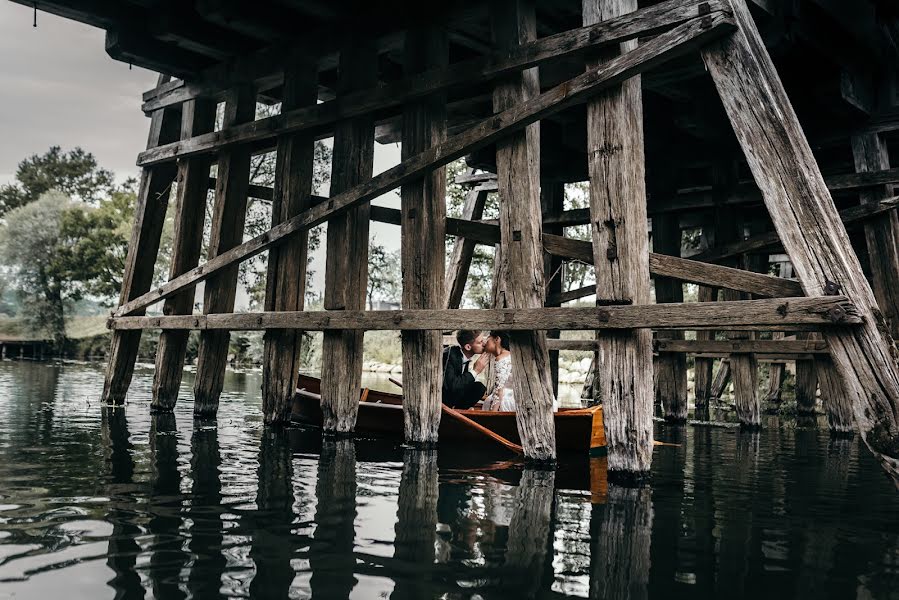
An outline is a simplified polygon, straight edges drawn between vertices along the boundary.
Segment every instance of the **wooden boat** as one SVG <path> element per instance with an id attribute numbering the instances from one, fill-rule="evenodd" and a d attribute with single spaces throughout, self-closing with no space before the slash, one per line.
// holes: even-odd
<path id="1" fill-rule="evenodd" d="M 606 451 L 601 406 L 581 409 L 559 409 L 555 414 L 556 441 L 558 453 L 581 453 L 602 454 Z M 356 427 L 359 434 L 402 438 L 404 430 L 401 395 L 373 390 L 368 390 L 360 404 Z M 291 417 L 294 422 L 321 427 L 323 419 L 320 403 L 320 379 L 301 375 L 298 382 L 298 390 L 294 397 Z M 515 443 L 520 444 L 515 413 L 486 411 L 475 409 L 458 410 L 458 412 L 483 426 Z M 443 442 L 448 440 L 475 444 L 484 442 L 484 436 L 463 423 L 450 418 L 442 418 L 438 436 Z"/>

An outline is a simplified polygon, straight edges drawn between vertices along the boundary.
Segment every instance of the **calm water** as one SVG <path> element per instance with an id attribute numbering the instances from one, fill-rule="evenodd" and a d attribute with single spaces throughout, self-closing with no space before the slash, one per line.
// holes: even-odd
<path id="1" fill-rule="evenodd" d="M 0 598 L 164 598 L 233 596 L 319 598 L 520 598 L 524 597 L 659 598 L 899 598 L 899 496 L 858 441 L 831 441 L 826 432 L 771 418 L 759 435 L 724 427 L 657 428 L 657 438 L 679 445 L 655 448 L 652 486 L 633 490 L 605 484 L 603 460 L 566 462 L 557 473 L 524 469 L 502 456 L 435 456 L 372 440 L 323 441 L 314 431 L 265 431 L 259 416 L 259 374 L 229 374 L 218 421 L 195 423 L 185 401 L 173 416 L 151 417 L 147 410 L 152 374 L 140 369 L 127 407 L 105 411 L 97 402 L 103 380 L 99 365 L 1 362 L 0 367 Z"/>

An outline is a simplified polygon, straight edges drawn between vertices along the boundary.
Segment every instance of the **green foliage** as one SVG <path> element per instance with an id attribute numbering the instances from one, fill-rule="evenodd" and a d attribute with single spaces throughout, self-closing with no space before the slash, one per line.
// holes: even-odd
<path id="1" fill-rule="evenodd" d="M 367 298 L 369 307 L 373 306 L 373 301 L 378 300 L 392 302 L 399 302 L 401 291 L 401 281 L 400 258 L 398 251 L 388 252 L 384 246 L 376 243 L 373 238 L 369 242 L 369 273 L 367 291 Z"/>
<path id="2" fill-rule="evenodd" d="M 93 155 L 78 147 L 66 153 L 58 146 L 53 146 L 44 155 L 33 155 L 19 163 L 16 175 L 16 183 L 0 186 L 0 217 L 14 209 L 36 201 L 44 194 L 52 190 L 57 190 L 69 196 L 86 202 L 93 203 L 106 196 L 115 188 L 113 174 L 105 169 L 99 168 Z"/>

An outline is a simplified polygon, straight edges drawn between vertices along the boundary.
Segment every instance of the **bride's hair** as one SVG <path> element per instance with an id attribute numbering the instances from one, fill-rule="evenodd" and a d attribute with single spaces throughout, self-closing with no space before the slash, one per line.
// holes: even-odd
<path id="1" fill-rule="evenodd" d="M 510 350 L 510 335 L 508 331 L 502 330 L 494 330 L 490 332 L 490 336 L 499 338 L 500 340 L 501 347 L 507 350 Z"/>

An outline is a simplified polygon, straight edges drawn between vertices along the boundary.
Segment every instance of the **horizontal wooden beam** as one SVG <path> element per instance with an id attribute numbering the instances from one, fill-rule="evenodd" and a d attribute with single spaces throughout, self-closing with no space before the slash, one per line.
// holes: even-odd
<path id="1" fill-rule="evenodd" d="M 315 226 L 362 203 L 367 202 L 473 151 L 486 146 L 547 116 L 584 101 L 592 95 L 652 67 L 688 52 L 733 29 L 732 21 L 720 14 L 715 14 L 707 19 L 695 19 L 659 36 L 608 62 L 507 110 L 486 119 L 466 132 L 460 133 L 353 188 L 330 198 L 325 202 L 218 256 L 156 289 L 124 304 L 115 311 L 115 316 L 125 316 L 197 284 L 221 269 L 250 258 L 297 233 Z"/>
<path id="2" fill-rule="evenodd" d="M 391 108 L 456 85 L 469 86 L 554 59 L 602 45 L 617 43 L 686 22 L 699 16 L 701 1 L 684 2 L 665 2 L 662 10 L 656 5 L 620 18 L 554 35 L 528 44 L 511 53 L 498 53 L 417 74 L 401 81 L 348 94 L 317 105 L 296 109 L 289 112 L 147 150 L 139 156 L 138 166 L 148 166 L 195 154 L 215 152 L 235 144 L 249 144 L 260 145 L 273 142 L 278 135 L 307 131 L 319 132 L 328 129 L 341 120 Z M 721 12 L 714 12 L 712 18 L 723 18 Z M 706 3 L 721 8 L 715 0 Z"/>
<path id="3" fill-rule="evenodd" d="M 769 330 L 790 329 L 805 325 L 820 327 L 861 323 L 856 310 L 845 297 L 827 296 L 811 298 L 772 299 L 707 303 L 681 303 L 615 306 L 596 308 L 564 308 L 440 310 L 271 312 L 174 316 L 110 318 L 108 326 L 116 330 L 139 329 L 189 329 L 258 330 L 277 329 L 328 330 L 440 330 L 455 329 L 560 330 L 659 328 L 687 329 L 758 328 Z"/>
<path id="4" fill-rule="evenodd" d="M 785 354 L 828 354 L 827 343 L 822 340 L 698 340 L 683 340 L 655 339 L 654 344 L 654 349 L 659 352 L 712 353 L 722 354 L 739 353 Z"/>

